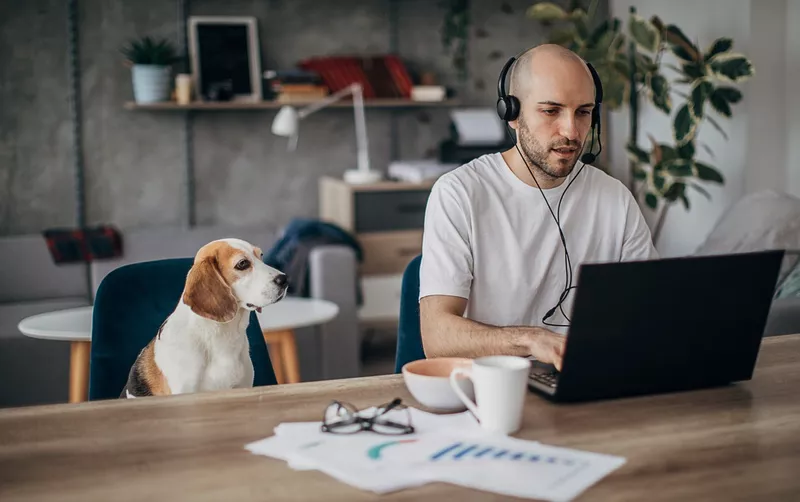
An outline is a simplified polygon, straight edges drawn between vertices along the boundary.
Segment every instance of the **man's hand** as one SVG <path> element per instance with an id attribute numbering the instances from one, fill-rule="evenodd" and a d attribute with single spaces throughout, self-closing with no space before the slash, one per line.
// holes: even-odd
<path id="1" fill-rule="evenodd" d="M 532 356 L 538 360 L 545 363 L 553 364 L 559 372 L 561 369 L 566 340 L 565 336 L 560 335 L 544 328 L 539 328 L 537 333 L 530 338 L 529 347 Z"/>

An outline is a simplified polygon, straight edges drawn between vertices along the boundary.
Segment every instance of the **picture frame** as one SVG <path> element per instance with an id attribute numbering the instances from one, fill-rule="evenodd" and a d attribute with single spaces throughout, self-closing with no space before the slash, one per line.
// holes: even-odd
<path id="1" fill-rule="evenodd" d="M 189 49 L 192 68 L 192 78 L 196 99 L 200 101 L 233 101 L 258 102 L 262 100 L 262 77 L 260 57 L 260 47 L 257 18 L 249 16 L 190 16 L 188 22 Z"/>

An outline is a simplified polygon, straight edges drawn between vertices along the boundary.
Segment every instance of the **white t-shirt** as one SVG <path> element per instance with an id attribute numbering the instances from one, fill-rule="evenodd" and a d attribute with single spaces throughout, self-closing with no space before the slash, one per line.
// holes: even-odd
<path id="1" fill-rule="evenodd" d="M 496 326 L 542 326 L 563 334 L 567 329 L 542 325 L 541 321 L 546 312 L 556 305 L 566 283 L 564 251 L 557 226 L 538 188 L 524 183 L 510 169 L 500 153 L 482 156 L 441 176 L 434 184 L 426 206 L 420 275 L 420 298 L 430 295 L 451 295 L 469 299 L 464 317 Z M 558 210 L 559 198 L 572 180 L 577 177 L 565 194 L 560 208 L 560 218 L 573 270 L 573 287 L 578 283 L 578 269 L 581 263 L 653 259 L 658 257 L 648 227 L 631 193 L 621 182 L 594 167 L 578 162 L 571 174 L 559 187 L 543 190 L 555 214 Z M 562 305 L 569 318 L 577 289 L 572 289 Z M 547 323 L 570 324 L 558 309 Z"/>

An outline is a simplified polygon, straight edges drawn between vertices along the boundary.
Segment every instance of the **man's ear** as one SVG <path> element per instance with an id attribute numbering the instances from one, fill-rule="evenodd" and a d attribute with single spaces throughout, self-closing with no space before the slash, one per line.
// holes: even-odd
<path id="1" fill-rule="evenodd" d="M 195 313 L 205 318 L 220 322 L 228 322 L 232 320 L 238 311 L 238 302 L 230 287 L 225 281 L 220 273 L 216 258 L 211 257 L 203 260 L 192 267 L 188 275 L 183 297 L 184 301 L 191 309 Z"/>

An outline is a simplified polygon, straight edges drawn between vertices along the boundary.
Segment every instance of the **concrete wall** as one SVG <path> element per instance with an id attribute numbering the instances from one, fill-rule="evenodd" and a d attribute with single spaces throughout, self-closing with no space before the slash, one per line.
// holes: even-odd
<path id="1" fill-rule="evenodd" d="M 800 124 L 798 98 L 793 90 L 800 74 L 798 67 L 800 52 L 800 2 L 789 0 L 704 0 L 701 6 L 694 0 L 676 0 L 668 4 L 655 0 L 611 0 L 609 6 L 612 15 L 627 21 L 629 6 L 635 5 L 639 13 L 647 18 L 657 14 L 664 22 L 676 24 L 704 49 L 719 36 L 733 37 L 735 51 L 747 54 L 755 65 L 756 75 L 740 86 L 744 96 L 743 101 L 735 106 L 732 119 L 725 119 L 712 112 L 730 137 L 727 141 L 708 122 L 702 125 L 698 138 L 713 150 L 714 157 L 699 149 L 698 158 L 717 167 L 726 179 L 723 186 L 711 185 L 707 187 L 712 197 L 711 201 L 692 191 L 690 211 L 686 211 L 681 204 L 672 207 L 666 218 L 657 246 L 662 256 L 678 256 L 693 252 L 703 241 L 716 222 L 732 204 L 746 194 L 765 189 L 780 190 L 800 196 L 800 164 L 794 160 L 800 158 Z M 611 155 L 614 172 L 623 179 L 627 179 L 627 160 L 624 148 L 629 133 L 627 109 L 611 116 Z M 639 144 L 649 147 L 648 133 L 660 140 L 672 138 L 670 121 L 664 114 L 650 106 L 645 106 L 641 116 Z M 645 207 L 645 215 L 652 221 L 654 215 Z M 674 58 L 668 55 L 664 62 L 674 62 Z"/>
<path id="2" fill-rule="evenodd" d="M 185 117 L 177 113 L 131 112 L 122 107 L 132 97 L 130 72 L 117 49 L 132 36 L 161 35 L 178 40 L 178 2 L 161 0 L 126 2 L 79 0 L 79 24 L 88 223 L 115 223 L 123 228 L 181 224 L 187 220 L 184 203 Z M 459 84 L 449 56 L 442 48 L 440 30 L 444 13 L 438 2 L 420 0 L 265 1 L 261 0 L 192 0 L 192 15 L 252 15 L 258 17 L 263 68 L 288 68 L 301 58 L 319 54 L 388 52 L 391 47 L 390 11 L 396 8 L 398 51 L 413 69 L 434 71 L 443 82 L 457 88 L 465 104 L 494 107 L 496 76 L 506 58 L 542 40 L 541 29 L 523 13 L 533 0 L 472 0 L 468 82 Z M 51 226 L 75 224 L 72 136 L 69 118 L 66 1 L 38 0 L 27 2 L 3 2 L 0 13 L 0 169 L 0 234 L 34 233 Z M 286 140 L 272 136 L 269 129 L 275 110 L 196 113 L 193 122 L 197 223 L 282 225 L 292 217 L 317 215 L 317 179 L 324 174 L 339 175 L 355 165 L 355 139 L 351 110 L 328 108 L 303 122 L 297 152 L 286 152 Z M 369 109 L 367 115 L 371 162 L 377 169 L 384 169 L 394 153 L 398 158 L 419 158 L 435 154 L 438 143 L 448 135 L 448 109 L 442 108 L 397 111 Z"/>

